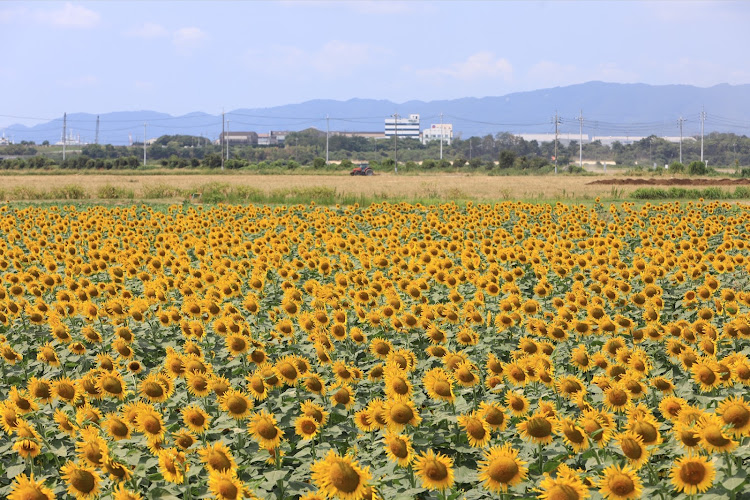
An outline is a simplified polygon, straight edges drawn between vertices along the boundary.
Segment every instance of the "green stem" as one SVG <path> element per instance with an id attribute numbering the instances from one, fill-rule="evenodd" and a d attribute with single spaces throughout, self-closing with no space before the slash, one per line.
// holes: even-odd
<path id="1" fill-rule="evenodd" d="M 538 445 L 539 473 L 542 474 L 543 470 L 543 445 L 544 444 L 540 443 Z"/>

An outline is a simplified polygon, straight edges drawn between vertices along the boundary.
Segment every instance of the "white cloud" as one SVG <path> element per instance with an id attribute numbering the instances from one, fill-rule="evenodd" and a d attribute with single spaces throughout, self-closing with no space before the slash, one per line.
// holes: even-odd
<path id="1" fill-rule="evenodd" d="M 179 29 L 174 32 L 172 39 L 174 45 L 178 51 L 185 53 L 189 52 L 199 47 L 208 39 L 208 35 L 198 27 L 185 27 Z"/>
<path id="2" fill-rule="evenodd" d="M 37 10 L 35 14 L 36 19 L 42 23 L 61 27 L 74 28 L 90 28 L 96 26 L 100 20 L 100 15 L 96 12 L 79 5 L 75 5 L 70 2 L 66 2 L 62 7 L 51 9 Z"/>
<path id="3" fill-rule="evenodd" d="M 418 76 L 429 78 L 451 78 L 465 81 L 469 81 L 483 79 L 499 79 L 507 82 L 512 80 L 513 76 L 513 68 L 510 62 L 504 58 L 497 57 L 491 52 L 487 51 L 483 51 L 472 55 L 463 61 L 454 63 L 447 67 L 437 68 L 417 69 L 416 72 Z"/>
<path id="4" fill-rule="evenodd" d="M 293 46 L 272 46 L 265 50 L 252 50 L 247 52 L 247 59 L 252 69 L 272 75 L 302 75 L 306 73 L 316 73 L 315 77 L 336 78 L 353 74 L 357 68 L 374 62 L 378 56 L 385 54 L 383 49 L 367 44 L 360 44 L 333 40 L 314 50 L 306 50 Z"/>
<path id="5" fill-rule="evenodd" d="M 127 32 L 126 35 L 139 38 L 150 39 L 164 37 L 168 35 L 169 33 L 167 29 L 159 24 L 147 22 L 142 25 Z"/>
<path id="6" fill-rule="evenodd" d="M 148 81 L 144 81 L 138 80 L 133 83 L 134 88 L 138 89 L 139 90 L 150 90 L 154 87 L 153 82 Z"/>
<path id="7" fill-rule="evenodd" d="M 60 85 L 65 87 L 78 89 L 81 88 L 87 88 L 95 86 L 99 84 L 99 78 L 95 76 L 91 75 L 82 75 L 82 76 L 69 79 L 61 80 L 59 81 Z"/>

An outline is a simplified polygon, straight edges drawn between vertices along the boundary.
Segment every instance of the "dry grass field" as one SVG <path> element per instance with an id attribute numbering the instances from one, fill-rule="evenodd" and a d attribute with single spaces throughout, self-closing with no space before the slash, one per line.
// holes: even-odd
<path id="1" fill-rule="evenodd" d="M 74 186 L 82 188 L 90 199 L 103 198 L 99 194 L 111 188 L 126 190 L 132 193 L 135 199 L 148 198 L 148 193 L 157 187 L 174 189 L 173 198 L 184 198 L 184 193 L 202 191 L 205 186 L 211 183 L 220 183 L 235 187 L 243 186 L 269 193 L 282 190 L 319 188 L 334 189 L 337 194 L 395 199 L 400 198 L 421 198 L 489 201 L 519 199 L 533 199 L 556 200 L 622 196 L 634 190 L 637 186 L 618 186 L 614 189 L 606 185 L 588 185 L 592 180 L 606 178 L 601 176 L 593 178 L 589 176 L 491 176 L 450 174 L 420 175 L 416 176 L 385 174 L 368 177 L 352 177 L 348 175 L 253 175 L 243 174 L 214 176 L 209 174 L 183 175 L 20 175 L 4 176 L 0 186 L 6 198 L 15 199 L 34 198 L 33 193 L 41 190 L 52 191 Z"/>

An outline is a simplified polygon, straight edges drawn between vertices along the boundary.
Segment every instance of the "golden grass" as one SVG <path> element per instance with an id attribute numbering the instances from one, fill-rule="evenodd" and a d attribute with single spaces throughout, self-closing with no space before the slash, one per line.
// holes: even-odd
<path id="1" fill-rule="evenodd" d="M 267 193 L 285 189 L 296 189 L 321 188 L 335 189 L 337 194 L 374 197 L 381 195 L 390 198 L 425 198 L 488 201 L 523 199 L 565 200 L 601 197 L 623 197 L 639 186 L 627 186 L 587 185 L 591 181 L 615 176 L 492 176 L 457 174 L 407 175 L 382 174 L 370 177 L 352 177 L 348 175 L 267 175 L 227 174 L 216 176 L 208 174 L 186 175 L 86 175 L 64 174 L 60 175 L 43 175 L 3 176 L 1 188 L 6 195 L 42 189 L 49 191 L 70 186 L 78 186 L 84 189 L 92 199 L 98 198 L 97 193 L 106 192 L 104 188 L 113 187 L 132 191 L 137 199 L 146 197 L 146 193 L 155 186 L 174 188 L 181 193 L 200 191 L 201 187 L 213 182 L 257 189 Z M 23 199 L 23 196 L 11 196 L 12 199 Z"/>

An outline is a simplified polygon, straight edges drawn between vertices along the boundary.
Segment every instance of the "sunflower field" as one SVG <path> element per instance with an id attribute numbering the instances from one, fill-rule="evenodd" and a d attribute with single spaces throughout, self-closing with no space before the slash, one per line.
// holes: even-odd
<path id="1" fill-rule="evenodd" d="M 0 207 L 0 495 L 12 500 L 75 499 L 428 499 L 539 498 L 545 500 L 667 498 L 750 499 L 750 208 L 718 202 L 594 205 L 505 203 L 425 206 L 418 204 L 251 206 Z"/>

